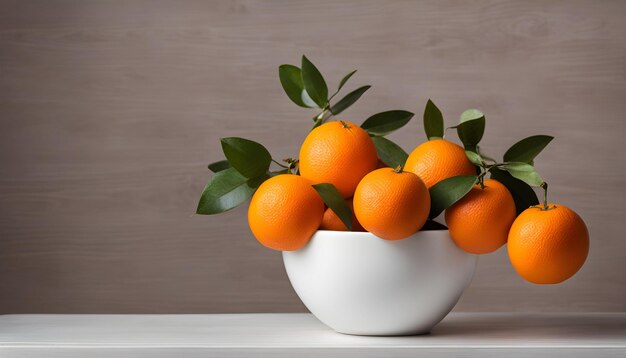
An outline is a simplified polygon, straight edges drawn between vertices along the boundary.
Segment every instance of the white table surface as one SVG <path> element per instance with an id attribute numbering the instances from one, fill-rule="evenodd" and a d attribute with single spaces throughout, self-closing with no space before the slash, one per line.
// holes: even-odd
<path id="1" fill-rule="evenodd" d="M 539 356 L 562 357 L 626 357 L 626 313 L 575 313 L 567 314 L 451 313 L 429 335 L 400 337 L 372 337 L 352 336 L 336 333 L 322 324 L 309 314 L 228 314 L 204 315 L 0 315 L 0 357 L 257 357 L 420 357 L 460 356 L 467 357 L 535 357 Z"/>

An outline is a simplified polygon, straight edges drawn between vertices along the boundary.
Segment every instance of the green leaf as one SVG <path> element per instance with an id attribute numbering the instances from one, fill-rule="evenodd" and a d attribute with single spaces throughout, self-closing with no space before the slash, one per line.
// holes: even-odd
<path id="1" fill-rule="evenodd" d="M 357 101 L 371 86 L 367 85 L 359 88 L 349 93 L 340 100 L 330 107 L 330 110 L 332 114 L 336 115 L 340 113 L 349 107 Z"/>
<path id="2" fill-rule="evenodd" d="M 279 67 L 279 76 L 281 84 L 285 92 L 292 102 L 301 107 L 309 108 L 314 107 L 316 106 L 309 103 L 305 102 L 303 98 L 303 94 L 306 94 L 304 87 L 300 68 L 292 65 L 284 64 Z"/>
<path id="3" fill-rule="evenodd" d="M 467 157 L 474 165 L 478 166 L 482 166 L 483 164 L 483 160 L 480 154 L 477 153 L 472 151 L 466 150 L 465 149 L 465 153 Z"/>
<path id="4" fill-rule="evenodd" d="M 449 228 L 448 227 L 440 223 L 430 219 L 427 219 L 425 223 L 420 230 L 421 231 L 425 231 L 442 230 L 446 230 Z"/>
<path id="5" fill-rule="evenodd" d="M 198 204 L 196 214 L 209 215 L 221 213 L 233 209 L 250 198 L 256 189 L 267 177 L 267 175 L 263 175 L 257 178 L 249 179 L 240 174 L 235 168 L 229 168 L 215 174 L 211 180 L 209 181 L 204 189 Z"/>
<path id="6" fill-rule="evenodd" d="M 267 172 L 271 163 L 271 156 L 267 149 L 262 145 L 256 142 L 247 139 L 235 137 L 221 138 L 222 149 L 230 165 L 245 177 L 250 178 L 258 177 Z"/>
<path id="7" fill-rule="evenodd" d="M 406 125 L 414 115 L 413 113 L 402 110 L 392 110 L 375 114 L 369 117 L 360 127 L 364 129 L 372 136 L 384 136 Z"/>
<path id="8" fill-rule="evenodd" d="M 460 123 L 463 123 L 467 121 L 478 119 L 482 117 L 484 117 L 484 115 L 480 110 L 474 109 L 468 109 L 461 114 L 460 119 Z"/>
<path id="9" fill-rule="evenodd" d="M 509 172 L 512 176 L 518 179 L 523 181 L 531 186 L 540 186 L 543 182 L 542 178 L 538 174 L 533 166 L 529 164 L 521 162 L 511 162 L 503 164 L 502 168 Z"/>
<path id="10" fill-rule="evenodd" d="M 444 122 L 442 114 L 438 107 L 429 99 L 426 105 L 423 116 L 424 128 L 427 138 L 430 140 L 443 138 L 444 134 Z"/>
<path id="11" fill-rule="evenodd" d="M 489 170 L 491 179 L 494 179 L 505 185 L 513 197 L 515 203 L 517 215 L 533 205 L 538 205 L 539 201 L 535 192 L 530 186 L 523 181 L 515 178 L 506 171 L 494 167 Z"/>
<path id="12" fill-rule="evenodd" d="M 222 161 L 215 162 L 208 165 L 208 169 L 215 173 L 222 171 L 231 167 L 230 163 L 226 160 L 220 160 Z"/>
<path id="13" fill-rule="evenodd" d="M 509 148 L 504 155 L 504 162 L 520 162 L 532 164 L 534 159 L 550 142 L 555 137 L 544 135 L 536 135 L 525 138 L 519 141 Z"/>
<path id="14" fill-rule="evenodd" d="M 301 97 L 303 102 L 307 107 L 312 108 L 316 108 L 317 106 L 317 105 L 310 97 L 306 91 L 307 90 L 302 90 L 302 92 Z"/>
<path id="15" fill-rule="evenodd" d="M 349 73 L 341 79 L 337 91 L 338 93 L 341 89 L 347 82 L 357 71 L 358 70 L 353 70 L 353 71 Z"/>
<path id="16" fill-rule="evenodd" d="M 301 70 L 302 80 L 304 88 L 312 100 L 317 104 L 319 108 L 324 108 L 328 102 L 328 89 L 325 80 L 317 68 L 304 56 L 302 56 L 302 65 Z"/>
<path id="17" fill-rule="evenodd" d="M 458 135 L 466 150 L 476 151 L 477 146 L 483 136 L 485 128 L 485 118 L 480 111 L 473 109 L 464 111 L 461 117 L 461 123 L 456 127 Z"/>
<path id="18" fill-rule="evenodd" d="M 446 209 L 455 203 L 467 194 L 472 188 L 476 182 L 478 176 L 454 176 L 440 181 L 429 189 L 431 201 L 431 207 L 429 215 L 429 218 L 434 218 L 438 216 Z"/>
<path id="19" fill-rule="evenodd" d="M 405 166 L 404 165 L 409 155 L 399 146 L 390 140 L 383 137 L 371 137 L 374 143 L 377 151 L 378 156 L 384 163 L 388 165 L 392 168 L 395 168 L 399 165 Z"/>
<path id="20" fill-rule="evenodd" d="M 323 200 L 326 205 L 338 216 L 346 227 L 350 230 L 352 230 L 352 213 L 349 207 L 346 203 L 344 199 L 341 195 L 337 190 L 333 184 L 326 183 L 312 185 L 319 194 Z"/>

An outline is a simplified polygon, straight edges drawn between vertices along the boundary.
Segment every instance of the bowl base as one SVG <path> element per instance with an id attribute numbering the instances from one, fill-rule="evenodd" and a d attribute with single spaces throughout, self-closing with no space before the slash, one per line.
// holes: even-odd
<path id="1" fill-rule="evenodd" d="M 414 336 L 427 335 L 431 334 L 431 330 L 402 333 L 388 333 L 390 334 L 382 333 L 363 333 L 349 332 L 334 330 L 335 332 L 346 335 L 357 336 L 381 337 L 393 337 Z"/>

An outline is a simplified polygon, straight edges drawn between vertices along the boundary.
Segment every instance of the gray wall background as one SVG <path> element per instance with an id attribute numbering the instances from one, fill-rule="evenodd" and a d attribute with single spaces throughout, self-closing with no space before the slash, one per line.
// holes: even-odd
<path id="1" fill-rule="evenodd" d="M 427 98 L 435 100 L 451 125 L 465 108 L 478 107 L 488 115 L 484 148 L 499 155 L 515 141 L 531 134 L 548 134 L 557 137 L 538 159 L 538 169 L 550 184 L 552 200 L 572 207 L 586 220 L 591 234 L 591 249 L 587 264 L 573 279 L 557 286 L 534 286 L 519 279 L 509 265 L 505 249 L 481 258 L 474 282 L 455 309 L 465 311 L 625 311 L 626 305 L 625 199 L 626 151 L 626 1 L 613 1 L 157 1 L 0 1 L 0 313 L 37 312 L 288 312 L 305 310 L 287 281 L 279 253 L 267 250 L 256 243 L 247 227 L 244 207 L 215 218 L 193 215 L 199 194 L 209 176 L 205 164 L 221 159 L 220 136 L 244 136 L 264 143 L 276 157 L 296 155 L 314 113 L 294 106 L 283 93 L 276 74 L 279 63 L 297 63 L 304 52 L 321 68 L 331 86 L 352 69 L 360 69 L 349 87 L 371 83 L 374 87 L 342 118 L 359 123 L 374 112 L 404 108 L 418 113 L 417 119 L 391 137 L 409 150 L 425 139 L 419 122 Z"/>

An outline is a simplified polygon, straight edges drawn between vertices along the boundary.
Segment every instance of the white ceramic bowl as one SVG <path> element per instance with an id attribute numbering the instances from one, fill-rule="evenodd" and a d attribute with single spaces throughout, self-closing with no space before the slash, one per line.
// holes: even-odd
<path id="1" fill-rule="evenodd" d="M 404 240 L 386 241 L 366 232 L 317 231 L 307 245 L 300 250 L 283 253 L 284 264 L 292 286 L 304 304 L 320 321 L 340 333 L 360 335 L 410 335 L 427 333 L 450 312 L 473 277 L 478 256 L 463 252 L 452 241 L 447 230 L 421 231 Z"/>

